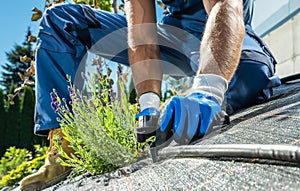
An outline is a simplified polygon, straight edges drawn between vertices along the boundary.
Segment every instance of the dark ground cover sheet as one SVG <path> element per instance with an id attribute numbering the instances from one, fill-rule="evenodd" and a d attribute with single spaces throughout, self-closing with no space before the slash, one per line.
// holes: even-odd
<path id="1" fill-rule="evenodd" d="M 193 190 L 300 190 L 300 163 L 267 159 L 232 157 L 220 157 L 208 158 L 193 156 L 195 157 L 170 157 L 155 163 L 149 158 L 140 161 L 130 166 L 118 170 L 114 172 L 98 176 L 92 176 L 84 175 L 69 179 L 46 190 L 124 190 L 144 191 L 147 190 L 170 190 L 174 191 Z M 282 85 L 274 90 L 274 95 L 270 101 L 242 110 L 231 116 L 231 123 L 220 131 L 204 138 L 196 145 L 233 144 L 272 144 L 276 149 L 276 145 L 289 145 L 300 146 L 300 81 L 294 81 Z"/>

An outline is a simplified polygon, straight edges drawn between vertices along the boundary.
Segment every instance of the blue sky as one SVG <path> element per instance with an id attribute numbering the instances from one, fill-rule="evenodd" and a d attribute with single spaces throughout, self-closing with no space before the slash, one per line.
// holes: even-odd
<path id="1" fill-rule="evenodd" d="M 24 41 L 26 32 L 27 31 L 27 27 L 31 27 L 34 36 L 36 35 L 38 28 L 38 22 L 32 22 L 31 19 L 32 11 L 31 11 L 34 6 L 42 10 L 46 1 L 47 0 L 9 0 L 2 3 L 0 7 L 0 24 L 1 28 L 0 33 L 0 63 L 1 65 L 6 62 L 6 56 L 5 52 L 7 52 L 11 50 L 15 44 L 20 44 Z M 263 21 L 263 18 L 266 18 L 266 13 L 259 9 L 261 7 L 267 8 L 264 6 L 256 6 L 256 12 L 254 18 L 253 26 L 256 26 L 256 24 L 259 24 L 259 21 Z M 265 1 L 272 2 L 271 4 L 277 5 L 277 8 L 283 4 L 287 2 L 287 0 L 264 0 Z M 158 7 L 159 17 L 161 17 L 162 10 Z M 273 5 L 271 10 L 276 10 Z"/>
<path id="2" fill-rule="evenodd" d="M 35 22 L 31 22 L 32 8 L 36 7 L 43 10 L 46 0 L 8 0 L 0 6 L 0 24 L 1 28 L 0 33 L 0 66 L 6 62 L 6 56 L 5 52 L 7 52 L 11 50 L 15 44 L 21 44 L 25 39 L 26 32 L 28 27 L 31 27 L 34 36 L 37 34 L 38 26 L 39 21 Z M 260 23 L 259 22 L 264 20 L 261 18 L 267 18 L 266 13 L 259 9 L 261 7 L 267 8 L 264 6 L 257 6 L 256 11 L 253 22 L 253 27 Z M 274 11 L 283 4 L 287 2 L 287 0 L 263 0 L 265 1 L 272 2 L 274 4 L 270 9 Z M 162 10 L 158 7 L 158 16 L 161 17 Z M 274 6 L 275 5 L 278 7 L 274 8 Z"/>
<path id="3" fill-rule="evenodd" d="M 4 1 L 0 7 L 0 24 L 1 28 L 0 33 L 0 64 L 2 65 L 7 62 L 6 60 L 6 56 L 5 52 L 12 50 L 14 45 L 24 42 L 28 26 L 29 28 L 30 26 L 34 36 L 36 35 L 38 27 L 38 22 L 32 22 L 31 19 L 32 11 L 31 11 L 34 6 L 40 9 L 43 9 L 46 0 L 15 0 L 13 1 Z"/>
<path id="4" fill-rule="evenodd" d="M 33 35 L 37 35 L 39 21 L 35 22 L 31 22 L 32 8 L 36 7 L 43 11 L 46 0 L 9 0 L 2 3 L 0 7 L 0 24 L 1 28 L 0 33 L 0 63 L 1 67 L 4 63 L 7 63 L 6 56 L 5 52 L 8 52 L 13 49 L 14 45 L 19 44 L 19 45 L 23 43 L 25 39 L 26 32 L 28 27 L 30 27 Z M 162 10 L 158 7 L 159 16 L 161 17 Z M 0 74 L 2 71 L 0 66 L 0 68 Z"/>

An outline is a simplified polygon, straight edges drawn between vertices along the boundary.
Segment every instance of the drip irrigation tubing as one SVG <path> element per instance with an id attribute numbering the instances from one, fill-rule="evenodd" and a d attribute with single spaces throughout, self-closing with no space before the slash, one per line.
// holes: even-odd
<path id="1" fill-rule="evenodd" d="M 300 79 L 300 73 L 295 73 L 297 74 L 294 74 L 284 77 L 280 79 L 283 84 L 291 81 L 298 80 Z"/>
<path id="2" fill-rule="evenodd" d="M 300 163 L 300 147 L 292 145 L 275 145 L 253 144 L 213 144 L 211 145 L 195 145 L 181 146 L 167 147 L 159 151 L 158 152 L 159 160 L 166 159 L 172 157 L 180 158 L 191 157 L 200 157 L 209 158 L 224 157 L 235 158 L 268 159 L 289 162 L 295 162 Z"/>
<path id="3" fill-rule="evenodd" d="M 293 162 L 300 163 L 300 146 L 291 145 L 253 144 L 213 144 L 211 145 L 190 145 L 180 146 L 166 147 L 158 151 L 158 160 L 167 159 L 171 157 L 183 158 L 186 157 L 197 157 L 210 158 L 223 157 L 234 158 L 267 159 L 288 162 Z M 284 77 L 280 79 L 283 84 L 289 82 L 300 79 L 300 73 L 296 73 L 291 75 Z"/>

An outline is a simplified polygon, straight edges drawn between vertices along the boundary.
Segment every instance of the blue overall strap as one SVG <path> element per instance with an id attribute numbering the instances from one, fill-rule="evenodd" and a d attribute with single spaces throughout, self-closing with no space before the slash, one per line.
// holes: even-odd
<path id="1" fill-rule="evenodd" d="M 243 0 L 243 5 L 244 17 L 244 21 L 246 25 L 251 25 L 253 16 L 254 6 L 254 1 L 252 0 Z"/>
<path id="2" fill-rule="evenodd" d="M 206 22 L 207 16 L 205 9 L 204 10 L 203 0 L 162 0 L 163 3 L 167 5 L 168 10 L 169 14 L 175 17 L 178 17 L 184 15 L 184 17 L 189 16 L 189 15 L 193 17 L 193 19 L 198 20 L 196 21 Z M 253 16 L 254 1 L 252 0 L 243 0 L 244 14 L 244 18 L 245 24 L 247 24 L 251 25 L 252 20 Z"/>

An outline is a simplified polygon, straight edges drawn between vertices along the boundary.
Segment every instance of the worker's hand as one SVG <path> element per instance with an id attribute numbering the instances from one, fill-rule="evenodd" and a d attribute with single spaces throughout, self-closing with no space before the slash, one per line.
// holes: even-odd
<path id="1" fill-rule="evenodd" d="M 173 137 L 175 141 L 181 144 L 186 144 L 190 143 L 193 138 L 198 138 L 204 136 L 216 114 L 220 112 L 224 94 L 227 88 L 227 81 L 223 78 L 216 75 L 202 75 L 195 78 L 193 86 L 192 93 L 187 96 L 174 96 L 166 105 L 161 115 L 160 124 L 160 132 L 165 133 L 168 131 L 173 131 Z"/>
<path id="2" fill-rule="evenodd" d="M 167 127 L 171 125 L 173 133 L 173 137 L 176 142 L 183 144 L 188 144 L 193 138 L 202 137 L 207 131 L 213 119 L 217 113 L 221 111 L 221 107 L 214 97 L 202 94 L 203 93 L 193 93 L 188 96 L 184 97 L 178 96 L 174 96 L 167 105 L 161 117 L 161 121 L 160 130 L 163 132 L 171 127 Z"/>

